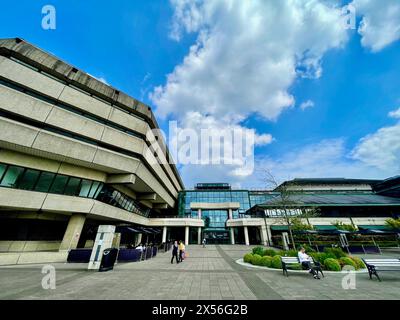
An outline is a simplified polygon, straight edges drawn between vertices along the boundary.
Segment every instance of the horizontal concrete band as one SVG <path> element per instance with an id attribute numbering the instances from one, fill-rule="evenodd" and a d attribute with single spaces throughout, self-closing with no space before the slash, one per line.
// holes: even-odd
<path id="1" fill-rule="evenodd" d="M 233 210 L 238 209 L 240 208 L 240 204 L 239 202 L 235 202 L 215 203 L 209 203 L 195 202 L 191 202 L 190 204 L 190 208 L 196 210 L 196 209 L 209 210 L 227 209 L 231 209 Z"/>
<path id="2" fill-rule="evenodd" d="M 84 137 L 93 140 L 94 142 L 119 148 L 127 152 L 137 154 L 160 178 L 169 190 L 176 193 L 181 188 L 173 173 L 162 152 L 157 153 L 157 157 L 163 157 L 160 161 L 165 164 L 160 165 L 157 159 L 144 140 L 95 121 L 84 117 L 70 111 L 64 110 L 30 96 L 27 96 L 17 91 L 4 86 L 0 85 L 0 109 L 15 114 L 34 120 L 37 124 L 46 125 Z"/>
<path id="3" fill-rule="evenodd" d="M 173 198 L 155 177 L 140 160 L 96 146 L 54 133 L 46 131 L 30 126 L 2 117 L 0 117 L 0 146 L 20 152 L 31 154 L 50 159 L 60 161 L 104 171 L 108 173 L 120 173 L 135 174 L 148 188 L 143 190 L 143 192 L 156 192 L 170 207 L 174 206 L 178 193 L 173 190 L 168 190 L 173 194 Z"/>
<path id="4" fill-rule="evenodd" d="M 16 62 L 0 56 L 0 77 L 10 80 L 15 83 L 20 84 L 27 88 L 31 88 L 47 96 L 104 119 L 116 123 L 141 135 L 146 136 L 151 140 L 152 145 L 158 145 L 160 150 L 167 150 L 160 139 L 156 140 L 148 124 L 144 121 L 90 96 L 78 90 L 56 81 L 38 72 Z M 3 108 L 10 108 L 15 112 L 36 120 L 52 124 L 87 136 L 98 140 L 103 135 L 103 131 L 98 128 L 105 127 L 93 120 L 90 120 L 68 111 L 58 108 L 51 104 L 1 85 L 0 104 Z M 158 152 L 157 156 L 168 174 L 172 182 L 177 189 L 183 188 L 183 184 L 173 164 L 168 163 L 163 152 Z M 108 130 L 114 135 L 118 134 L 132 137 L 108 126 Z M 114 143 L 125 141 L 124 139 L 115 139 Z"/>
<path id="5" fill-rule="evenodd" d="M 85 214 L 89 217 L 100 219 L 119 221 L 129 223 L 133 223 L 145 226 L 181 226 L 204 227 L 204 221 L 200 219 L 184 218 L 147 218 L 107 204 L 91 199 L 75 197 L 20 190 L 4 188 L 0 188 L 0 208 L 14 210 L 39 210 L 59 213 L 69 215 L 73 213 L 81 213 Z"/>

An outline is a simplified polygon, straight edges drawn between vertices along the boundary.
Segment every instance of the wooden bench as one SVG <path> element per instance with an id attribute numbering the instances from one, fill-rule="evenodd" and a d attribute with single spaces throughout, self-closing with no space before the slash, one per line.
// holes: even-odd
<path id="1" fill-rule="evenodd" d="M 372 275 L 375 275 L 378 279 L 380 282 L 381 280 L 377 272 L 378 271 L 400 271 L 400 259 L 381 259 L 377 258 L 379 259 L 362 259 L 366 266 L 369 274 L 370 279 L 372 279 Z"/>
<path id="2" fill-rule="evenodd" d="M 288 277 L 288 266 L 296 264 L 301 264 L 298 258 L 299 257 L 290 257 L 282 256 L 281 258 L 283 273 L 285 275 Z M 324 276 L 320 262 L 314 261 L 312 257 L 310 257 L 310 260 L 312 268 L 317 272 L 317 276 L 318 275 L 319 271 L 324 278 Z"/>

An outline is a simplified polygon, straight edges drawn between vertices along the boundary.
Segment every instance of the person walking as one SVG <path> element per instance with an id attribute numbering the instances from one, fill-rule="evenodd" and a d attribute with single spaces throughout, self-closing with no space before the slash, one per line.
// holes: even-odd
<path id="1" fill-rule="evenodd" d="M 177 264 L 180 262 L 178 258 L 178 245 L 177 241 L 175 241 L 172 248 L 172 253 L 171 264 L 173 264 L 174 257 L 176 260 Z"/>
<path id="2" fill-rule="evenodd" d="M 203 244 L 203 248 L 207 247 L 206 246 L 206 240 L 204 237 L 202 242 Z"/>
<path id="3" fill-rule="evenodd" d="M 179 261 L 182 262 L 183 262 L 184 258 L 185 245 L 184 244 L 181 240 L 179 243 Z"/>

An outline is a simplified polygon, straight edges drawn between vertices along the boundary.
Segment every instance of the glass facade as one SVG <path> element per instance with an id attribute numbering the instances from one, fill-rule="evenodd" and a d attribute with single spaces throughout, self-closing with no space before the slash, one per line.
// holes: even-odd
<path id="1" fill-rule="evenodd" d="M 101 182 L 74 177 L 17 166 L 4 164 L 0 164 L 0 187 L 13 188 L 17 189 L 41 192 L 88 198 L 94 199 L 131 212 L 144 216 L 149 216 L 150 210 L 135 200 L 113 188 Z"/>

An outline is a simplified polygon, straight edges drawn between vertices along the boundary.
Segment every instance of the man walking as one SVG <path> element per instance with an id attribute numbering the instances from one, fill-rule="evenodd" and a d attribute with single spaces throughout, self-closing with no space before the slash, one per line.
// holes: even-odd
<path id="1" fill-rule="evenodd" d="M 173 264 L 174 257 L 175 258 L 176 258 L 177 265 L 180 262 L 178 258 L 178 244 L 176 240 L 173 245 L 172 252 L 171 264 Z"/>
<path id="2" fill-rule="evenodd" d="M 203 248 L 205 248 L 206 244 L 206 240 L 204 237 L 202 242 L 203 244 Z"/>

